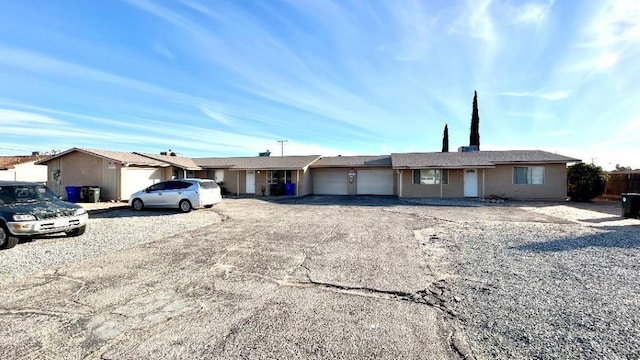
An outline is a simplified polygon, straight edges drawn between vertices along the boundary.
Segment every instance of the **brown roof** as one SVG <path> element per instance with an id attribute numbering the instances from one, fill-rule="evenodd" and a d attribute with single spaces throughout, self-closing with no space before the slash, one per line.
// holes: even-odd
<path id="1" fill-rule="evenodd" d="M 202 168 L 195 163 L 193 159 L 187 157 L 166 155 L 157 154 L 139 153 L 135 152 L 135 154 L 155 160 L 164 162 L 176 167 L 188 170 L 201 170 Z"/>
<path id="2" fill-rule="evenodd" d="M 391 155 L 380 155 L 378 156 L 347 156 L 327 157 L 323 157 L 311 165 L 312 168 L 331 167 L 392 167 Z"/>
<path id="3" fill-rule="evenodd" d="M 0 156 L 0 170 L 4 170 L 11 169 L 16 165 L 25 163 L 39 160 L 47 157 L 43 155 L 16 155 L 14 156 Z"/>
<path id="4" fill-rule="evenodd" d="M 36 164 L 45 164 L 52 160 L 66 155 L 75 151 L 99 157 L 111 161 L 117 162 L 123 165 L 135 165 L 158 166 L 164 167 L 169 165 L 168 163 L 148 158 L 134 153 L 126 152 L 121 152 L 105 150 L 78 148 L 73 148 L 51 156 L 45 159 L 36 162 Z"/>
<path id="5" fill-rule="evenodd" d="M 444 153 L 440 152 L 426 153 L 395 153 L 391 155 L 392 159 L 393 168 L 453 168 L 476 167 L 493 167 L 497 164 L 528 163 L 561 163 L 576 162 L 581 160 L 548 152 L 537 150 L 510 150 L 508 151 L 488 151 L 466 152 L 448 152 Z"/>
<path id="6" fill-rule="evenodd" d="M 200 166 L 206 168 L 211 168 L 239 170 L 290 170 L 303 169 L 321 157 L 318 155 L 308 155 L 308 156 L 260 157 L 240 157 L 218 158 L 193 158 L 194 162 Z"/>

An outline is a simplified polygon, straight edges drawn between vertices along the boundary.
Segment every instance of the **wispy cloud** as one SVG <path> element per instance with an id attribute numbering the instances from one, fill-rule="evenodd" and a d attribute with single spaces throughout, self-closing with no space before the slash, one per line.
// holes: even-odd
<path id="1" fill-rule="evenodd" d="M 556 101 L 561 100 L 567 98 L 571 95 L 570 91 L 541 92 L 529 92 L 523 91 L 525 92 L 502 92 L 497 94 L 499 95 L 517 97 L 532 97 L 552 101 Z"/>
<path id="2" fill-rule="evenodd" d="M 174 60 L 175 56 L 165 45 L 159 42 L 156 41 L 152 43 L 151 47 L 154 52 L 164 57 L 169 60 Z"/>
<path id="3" fill-rule="evenodd" d="M 209 106 L 204 105 L 200 106 L 201 111 L 208 117 L 218 122 L 228 126 L 231 125 L 232 121 L 226 115 L 219 111 L 215 111 Z"/>
<path id="4" fill-rule="evenodd" d="M 460 14 L 458 18 L 449 29 L 450 32 L 462 34 L 492 43 L 497 40 L 497 35 L 495 31 L 495 26 L 493 17 L 490 11 L 493 0 L 486 0 L 472 1 L 468 0 L 463 10 Z"/>
<path id="5" fill-rule="evenodd" d="M 9 109 L 0 109 L 0 122 L 3 126 L 3 133 L 6 133 L 11 125 L 20 124 L 21 127 L 32 127 L 35 132 L 42 126 L 50 125 L 54 125 L 58 126 L 65 125 L 65 122 L 59 120 L 52 117 L 39 114 Z"/>
<path id="6" fill-rule="evenodd" d="M 572 130 L 558 130 L 560 131 L 556 131 L 544 133 L 537 135 L 540 137 L 557 137 L 569 135 L 573 134 L 575 132 Z"/>
<path id="7" fill-rule="evenodd" d="M 553 1 L 546 1 L 544 2 L 531 2 L 516 6 L 512 9 L 513 13 L 513 20 L 515 23 L 530 24 L 538 25 L 542 23 L 546 20 L 553 5 Z"/>

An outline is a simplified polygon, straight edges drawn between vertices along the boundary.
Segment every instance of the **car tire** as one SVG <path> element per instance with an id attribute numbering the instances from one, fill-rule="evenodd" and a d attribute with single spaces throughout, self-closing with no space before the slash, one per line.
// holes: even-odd
<path id="1" fill-rule="evenodd" d="M 5 224 L 0 224 L 0 250 L 4 249 L 8 249 L 12 248 L 17 245 L 18 241 L 18 238 L 11 235 L 7 229 Z"/>
<path id="2" fill-rule="evenodd" d="M 212 208 L 213 206 L 213 204 L 209 204 L 211 205 L 205 205 L 204 208 Z"/>
<path id="3" fill-rule="evenodd" d="M 131 206 L 134 210 L 139 211 L 143 210 L 144 208 L 144 204 L 141 199 L 137 198 L 132 201 L 132 205 Z"/>
<path id="4" fill-rule="evenodd" d="M 74 237 L 82 235 L 85 231 L 86 229 L 86 225 L 84 225 L 80 227 L 67 232 L 66 233 L 67 236 Z"/>
<path id="5" fill-rule="evenodd" d="M 181 200 L 179 203 L 179 208 L 181 212 L 186 213 L 190 212 L 192 210 L 192 206 L 190 202 L 187 200 Z"/>

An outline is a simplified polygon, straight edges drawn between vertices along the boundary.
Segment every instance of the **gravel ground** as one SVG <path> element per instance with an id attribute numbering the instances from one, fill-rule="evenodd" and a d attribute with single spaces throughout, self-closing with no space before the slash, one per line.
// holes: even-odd
<path id="1" fill-rule="evenodd" d="M 437 226 L 423 230 L 424 248 L 432 252 L 436 249 L 444 255 L 436 266 L 444 273 L 455 274 L 447 282 L 453 301 L 453 308 L 461 314 L 460 319 L 477 358 L 500 359 L 640 359 L 640 257 L 640 220 L 619 218 L 619 205 L 543 204 L 514 208 L 510 205 L 498 209 L 503 217 L 496 220 L 495 208 L 458 208 L 458 215 L 451 217 L 452 207 L 441 210 L 414 208 L 415 213 L 441 219 Z M 512 217 L 506 216 L 510 211 L 521 215 Z M 533 214 L 545 217 L 548 221 L 541 221 Z"/>
<path id="2" fill-rule="evenodd" d="M 386 197 L 310 197 L 271 199 L 230 199 L 213 209 L 181 214 L 171 211 L 134 212 L 127 209 L 92 215 L 86 234 L 78 238 L 48 237 L 21 244 L 0 254 L 0 353 L 9 358 L 75 357 L 142 358 L 154 355 L 172 358 L 224 357 L 257 358 L 295 357 L 302 358 L 412 358 L 519 359 L 640 359 L 640 220 L 620 218 L 619 203 L 584 204 L 512 202 L 485 204 L 466 200 L 410 201 Z"/>
<path id="3" fill-rule="evenodd" d="M 7 280 L 18 278 L 34 272 L 75 263 L 88 259 L 103 256 L 118 250 L 133 248 L 139 245 L 177 234 L 218 223 L 222 218 L 212 209 L 201 209 L 184 214 L 178 213 L 174 210 L 157 210 L 138 212 L 126 208 L 91 214 L 84 236 L 77 237 L 67 237 L 63 235 L 48 236 L 21 243 L 17 246 L 5 252 L 0 252 L 0 279 Z"/>

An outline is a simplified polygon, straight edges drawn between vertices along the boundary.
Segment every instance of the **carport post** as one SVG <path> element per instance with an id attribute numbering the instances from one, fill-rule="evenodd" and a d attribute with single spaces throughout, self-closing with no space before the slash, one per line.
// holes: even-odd
<path id="1" fill-rule="evenodd" d="M 237 178 L 237 185 L 236 190 L 237 188 L 236 192 L 236 196 L 239 196 L 239 173 L 241 172 L 237 171 L 236 170 Z"/>
<path id="2" fill-rule="evenodd" d="M 443 170 L 445 169 L 440 169 L 440 198 L 444 197 L 443 196 Z"/>
<path id="3" fill-rule="evenodd" d="M 403 170 L 398 170 L 399 176 L 399 197 L 402 197 L 403 183 Z"/>
<path id="4" fill-rule="evenodd" d="M 296 170 L 296 197 L 299 196 L 299 170 Z"/>
<path id="5" fill-rule="evenodd" d="M 485 173 L 486 169 L 484 168 L 483 168 L 482 174 L 482 178 L 483 184 L 482 191 L 483 197 L 481 198 L 485 199 Z"/>

